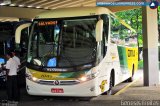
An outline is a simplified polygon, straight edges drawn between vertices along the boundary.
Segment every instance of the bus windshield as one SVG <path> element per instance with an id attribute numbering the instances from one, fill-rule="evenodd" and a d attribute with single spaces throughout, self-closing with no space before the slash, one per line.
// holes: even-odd
<path id="1" fill-rule="evenodd" d="M 48 19 L 42 19 L 36 20 L 34 21 L 29 42 L 28 59 L 28 63 L 44 67 L 71 67 L 94 63 L 96 60 L 96 49 L 97 45 L 95 37 L 95 27 L 97 22 L 96 18 L 79 19 L 75 18 L 77 19 L 60 20 L 60 19 L 56 20 Z"/>

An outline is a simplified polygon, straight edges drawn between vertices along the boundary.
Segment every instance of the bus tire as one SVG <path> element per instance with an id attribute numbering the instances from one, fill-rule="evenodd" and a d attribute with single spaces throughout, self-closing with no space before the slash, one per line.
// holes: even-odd
<path id="1" fill-rule="evenodd" d="M 132 72 L 132 76 L 126 81 L 131 82 L 134 80 L 134 66 L 133 64 Z"/>
<path id="2" fill-rule="evenodd" d="M 112 89 L 114 85 L 114 71 L 112 70 L 111 72 L 109 85 L 109 89 L 106 93 L 108 94 L 106 95 L 112 95 Z"/>

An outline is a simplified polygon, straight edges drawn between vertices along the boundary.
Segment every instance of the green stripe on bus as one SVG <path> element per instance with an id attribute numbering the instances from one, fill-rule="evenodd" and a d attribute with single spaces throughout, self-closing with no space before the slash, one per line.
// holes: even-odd
<path id="1" fill-rule="evenodd" d="M 121 67 L 126 68 L 124 69 L 128 68 L 128 63 L 127 59 L 126 48 L 121 46 L 118 46 L 118 51 L 120 63 Z"/>

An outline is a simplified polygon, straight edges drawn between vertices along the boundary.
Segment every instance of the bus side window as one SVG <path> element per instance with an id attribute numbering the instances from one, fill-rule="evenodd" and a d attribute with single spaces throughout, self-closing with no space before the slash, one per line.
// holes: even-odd
<path id="1" fill-rule="evenodd" d="M 136 47 L 137 45 L 137 41 L 138 43 L 137 39 L 137 35 L 131 34 L 133 35 L 129 36 L 125 39 L 126 43 L 125 45 L 127 46 Z"/>
<path id="2" fill-rule="evenodd" d="M 135 33 L 136 32 L 133 32 L 125 26 L 123 25 L 121 25 L 120 32 L 120 40 L 118 41 L 122 41 L 119 43 L 122 45 L 129 46 L 134 47 L 132 46 L 137 46 L 137 37 Z"/>
<path id="3" fill-rule="evenodd" d="M 110 42 L 114 44 L 119 44 L 120 34 L 120 24 L 118 20 L 112 17 L 111 18 L 111 39 L 110 37 L 111 41 Z"/>

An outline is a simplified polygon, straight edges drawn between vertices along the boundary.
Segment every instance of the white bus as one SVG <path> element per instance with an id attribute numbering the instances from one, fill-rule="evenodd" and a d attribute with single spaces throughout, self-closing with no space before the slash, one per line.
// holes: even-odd
<path id="1" fill-rule="evenodd" d="M 124 22 L 116 18 L 114 14 L 110 12 L 107 8 L 99 7 L 94 7 L 90 8 L 70 8 L 53 10 L 42 13 L 37 16 L 32 23 L 29 40 L 28 51 L 27 65 L 26 74 L 26 86 L 27 92 L 31 95 L 61 96 L 65 96 L 88 97 L 97 96 L 103 93 L 111 92 L 112 87 L 123 81 L 133 77 L 134 74 L 137 69 L 138 59 L 138 49 L 135 42 L 137 41 L 135 36 L 135 31 Z M 20 34 L 17 34 L 16 41 L 18 43 L 20 38 Z"/>

